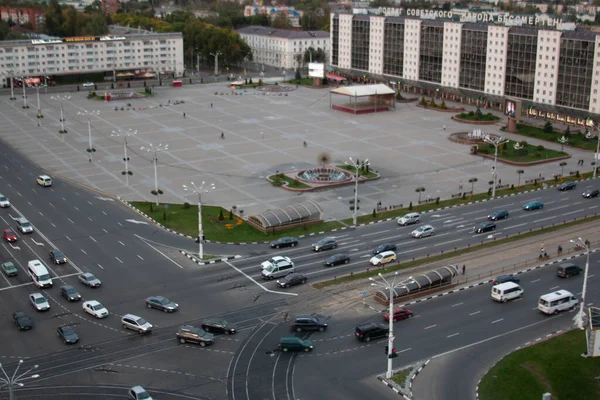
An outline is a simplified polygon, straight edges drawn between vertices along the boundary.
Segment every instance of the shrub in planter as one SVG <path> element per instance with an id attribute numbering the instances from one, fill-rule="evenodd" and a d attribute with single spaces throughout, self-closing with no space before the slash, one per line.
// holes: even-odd
<path id="1" fill-rule="evenodd" d="M 263 84 L 263 83 L 262 79 L 259 79 L 258 86 L 262 86 Z"/>
<path id="2" fill-rule="evenodd" d="M 439 205 L 440 199 L 440 197 L 437 197 L 436 200 L 436 205 Z"/>
<path id="3" fill-rule="evenodd" d="M 475 112 L 475 115 L 479 117 L 480 120 L 482 116 L 482 113 L 480 109 L 479 108 L 478 106 Z"/>
<path id="4" fill-rule="evenodd" d="M 475 114 L 474 119 L 475 121 L 479 121 L 481 118 L 479 114 Z"/>
<path id="5" fill-rule="evenodd" d="M 490 112 L 486 114 L 486 116 L 488 120 L 492 120 L 494 119 L 494 115 Z"/>
<path id="6" fill-rule="evenodd" d="M 534 153 L 535 157 L 539 158 L 541 157 L 541 153 L 538 151 L 537 151 Z"/>
<path id="7" fill-rule="evenodd" d="M 224 220 L 223 210 L 221 208 L 218 218 L 220 221 Z"/>
<path id="8" fill-rule="evenodd" d="M 468 115 L 471 117 L 472 117 L 476 114 L 472 111 L 469 111 Z"/>
<path id="9" fill-rule="evenodd" d="M 551 122 L 549 121 L 547 121 L 543 129 L 545 133 L 549 134 L 553 133 L 553 126 Z"/>
<path id="10" fill-rule="evenodd" d="M 462 194 L 462 200 L 465 200 L 466 198 L 466 194 L 464 191 Z"/>
<path id="11" fill-rule="evenodd" d="M 422 106 L 426 106 L 426 101 L 424 97 L 425 96 L 423 96 L 420 101 L 420 103 Z"/>
<path id="12" fill-rule="evenodd" d="M 375 218 L 376 218 L 376 209 L 374 208 L 372 213 L 372 217 Z"/>
<path id="13" fill-rule="evenodd" d="M 513 190 L 515 189 L 514 183 L 513 185 L 512 183 L 510 189 Z"/>
<path id="14" fill-rule="evenodd" d="M 188 209 L 190 208 L 190 204 L 188 202 L 184 202 L 183 207 L 184 209 Z"/>
<path id="15" fill-rule="evenodd" d="M 248 81 L 248 82 L 251 86 L 253 83 L 252 79 L 251 77 Z"/>
<path id="16" fill-rule="evenodd" d="M 543 149 L 545 149 L 543 145 L 538 145 L 536 149 L 540 152 L 543 151 L 545 150 Z"/>
<path id="17" fill-rule="evenodd" d="M 487 195 L 490 196 L 491 196 L 492 192 L 492 188 L 489 188 L 488 191 Z"/>
<path id="18" fill-rule="evenodd" d="M 412 200 L 409 205 L 408 210 L 412 210 L 413 208 Z"/>
<path id="19" fill-rule="evenodd" d="M 433 107 L 437 107 L 437 105 L 434 98 L 432 97 L 429 103 L 429 106 Z"/>
<path id="20" fill-rule="evenodd" d="M 129 81 L 127 84 L 127 88 L 131 88 L 131 84 Z"/>
<path id="21" fill-rule="evenodd" d="M 440 107 L 440 108 L 445 110 L 446 108 L 447 110 L 447 107 L 444 100 L 442 98 L 442 101 Z"/>

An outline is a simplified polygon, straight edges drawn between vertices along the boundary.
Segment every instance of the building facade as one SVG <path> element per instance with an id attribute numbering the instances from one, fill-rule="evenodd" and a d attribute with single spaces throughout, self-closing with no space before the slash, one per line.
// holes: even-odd
<path id="1" fill-rule="evenodd" d="M 43 10 L 30 8 L 14 8 L 10 7 L 0 6 L 0 19 L 3 21 L 8 22 L 10 21 L 17 25 L 21 25 L 29 23 L 32 27 L 32 31 L 36 29 L 38 25 L 44 24 L 45 20 L 45 14 Z"/>
<path id="2" fill-rule="evenodd" d="M 359 77 L 367 76 L 397 83 L 404 89 L 415 93 L 440 94 L 450 99 L 503 107 L 506 98 L 520 99 L 527 113 L 551 118 L 558 115 L 600 118 L 600 34 L 586 31 L 563 31 L 532 27 L 513 27 L 482 23 L 466 23 L 443 20 L 344 14 L 331 14 L 331 66 Z"/>
<path id="3" fill-rule="evenodd" d="M 244 41 L 250 46 L 253 56 L 253 61 L 257 63 L 279 68 L 292 69 L 300 66 L 297 59 L 298 55 L 303 56 L 306 50 L 311 47 L 315 49 L 321 49 L 325 52 L 327 63 L 329 59 L 330 43 L 330 33 L 322 31 L 304 31 L 275 29 L 267 27 L 257 26 L 249 26 L 236 31 Z"/>
<path id="4" fill-rule="evenodd" d="M 101 8 L 105 14 L 110 15 L 116 14 L 120 8 L 120 4 L 119 0 L 101 0 Z"/>
<path id="5" fill-rule="evenodd" d="M 303 14 L 303 11 L 295 10 L 294 7 L 278 6 L 246 6 L 244 9 L 244 16 L 248 17 L 255 15 L 267 15 L 272 22 L 275 19 L 277 15 L 282 14 L 286 15 L 290 23 L 294 27 L 300 27 L 300 18 Z"/>
<path id="6" fill-rule="evenodd" d="M 172 73 L 176 76 L 180 76 L 184 73 L 183 54 L 183 39 L 181 33 L 156 33 L 154 34 L 136 34 L 124 36 L 80 37 L 73 37 L 57 39 L 5 41 L 0 41 L 0 79 L 4 80 L 10 77 L 47 76 L 66 75 L 112 71 L 114 72 L 141 69 Z"/>

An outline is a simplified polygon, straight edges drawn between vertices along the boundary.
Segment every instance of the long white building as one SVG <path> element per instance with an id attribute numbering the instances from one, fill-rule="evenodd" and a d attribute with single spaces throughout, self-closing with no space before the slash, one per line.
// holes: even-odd
<path id="1" fill-rule="evenodd" d="M 0 79 L 4 80 L 12 77 L 72 75 L 99 72 L 115 72 L 142 69 L 173 73 L 178 77 L 184 73 L 183 50 L 183 39 L 181 33 L 152 33 L 150 34 L 136 34 L 120 36 L 84 37 L 71 37 L 59 39 L 0 41 Z"/>
<path id="2" fill-rule="evenodd" d="M 325 52 L 327 60 L 329 60 L 330 40 L 330 33 L 322 31 L 309 31 L 287 30 L 275 29 L 267 27 L 257 26 L 250 26 L 236 30 L 242 39 L 250 46 L 253 54 L 253 61 L 262 64 L 279 68 L 289 69 L 298 67 L 296 59 L 296 55 L 300 54 L 303 55 L 308 48 L 321 49 Z"/>

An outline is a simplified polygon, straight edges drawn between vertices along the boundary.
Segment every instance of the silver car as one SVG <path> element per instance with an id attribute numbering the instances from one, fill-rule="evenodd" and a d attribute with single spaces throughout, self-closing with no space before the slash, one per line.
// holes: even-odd
<path id="1" fill-rule="evenodd" d="M 49 309 L 50 305 L 47 299 L 40 293 L 34 293 L 30 295 L 29 296 L 29 300 L 32 305 L 36 310 L 41 311 L 45 311 Z"/>
<path id="2" fill-rule="evenodd" d="M 149 322 L 142 318 L 138 316 L 131 314 L 125 314 L 121 320 L 124 329 L 130 329 L 136 331 L 140 333 L 148 333 L 152 330 L 153 326 Z"/>
<path id="3" fill-rule="evenodd" d="M 423 225 L 411 232 L 411 236 L 416 238 L 420 238 L 434 235 L 435 229 L 430 225 Z"/>
<path id="4" fill-rule="evenodd" d="M 90 273 L 82 273 L 78 278 L 80 282 L 87 286 L 92 288 L 101 286 L 101 281 L 92 274 Z"/>

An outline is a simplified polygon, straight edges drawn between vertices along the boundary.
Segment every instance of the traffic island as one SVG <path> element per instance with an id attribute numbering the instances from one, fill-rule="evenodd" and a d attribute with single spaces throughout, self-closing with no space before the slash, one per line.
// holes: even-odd
<path id="1" fill-rule="evenodd" d="M 377 378 L 379 380 L 391 389 L 398 394 L 409 398 L 413 398 L 412 389 L 412 383 L 417 376 L 429 362 L 429 359 L 425 362 L 421 362 L 403 367 L 401 369 L 393 371 L 392 379 L 387 379 L 385 374 L 378 375 Z"/>

